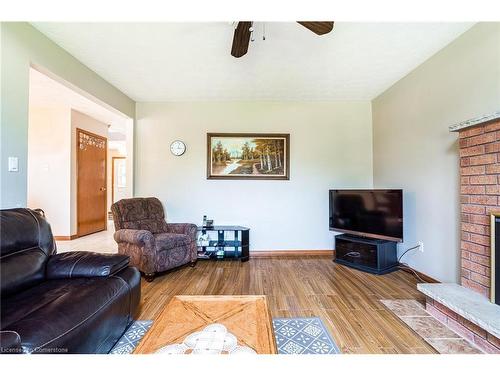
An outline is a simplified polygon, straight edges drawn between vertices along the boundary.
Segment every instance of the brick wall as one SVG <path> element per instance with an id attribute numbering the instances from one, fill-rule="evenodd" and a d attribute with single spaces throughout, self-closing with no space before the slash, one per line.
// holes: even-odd
<path id="1" fill-rule="evenodd" d="M 461 195 L 461 284 L 482 294 L 489 297 L 490 281 L 490 212 L 500 212 L 500 120 L 475 127 L 459 131 Z"/>

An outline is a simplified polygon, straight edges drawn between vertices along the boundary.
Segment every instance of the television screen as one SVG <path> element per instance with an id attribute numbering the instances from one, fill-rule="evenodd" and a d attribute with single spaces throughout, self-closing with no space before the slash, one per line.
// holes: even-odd
<path id="1" fill-rule="evenodd" d="M 398 241 L 403 241 L 403 213 L 402 190 L 329 190 L 330 209 L 329 226 L 331 230 L 368 237 Z"/>

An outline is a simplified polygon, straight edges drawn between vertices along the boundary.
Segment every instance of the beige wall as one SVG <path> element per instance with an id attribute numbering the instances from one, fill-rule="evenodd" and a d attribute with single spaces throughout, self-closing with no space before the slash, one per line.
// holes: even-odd
<path id="1" fill-rule="evenodd" d="M 27 199 L 28 207 L 35 208 L 42 208 L 51 224 L 54 235 L 61 236 L 71 236 L 71 214 L 70 205 L 71 195 L 69 182 L 71 173 L 70 155 L 71 151 L 70 138 L 71 134 L 70 121 L 71 112 L 69 108 L 62 107 L 58 108 L 32 108 L 29 113 L 28 162 L 28 180 Z"/>
<path id="2" fill-rule="evenodd" d="M 23 22 L 0 22 L 1 46 L 2 51 L 0 64 L 1 68 L 1 115 L 0 119 L 1 145 L 0 163 L 2 167 L 0 171 L 0 208 L 27 206 L 27 168 L 28 144 L 29 78 L 29 71 L 30 65 L 56 76 L 72 87 L 83 90 L 95 100 L 104 105 L 112 108 L 132 118 L 135 116 L 135 102 L 114 87 L 27 23 Z M 8 172 L 6 166 L 8 156 L 15 156 L 19 158 L 19 172 Z"/>
<path id="3" fill-rule="evenodd" d="M 77 233 L 77 175 L 76 154 L 76 130 L 77 128 L 108 138 L 108 124 L 106 124 L 78 111 L 71 110 L 71 189 L 71 231 L 73 235 Z M 110 185 L 106 187 L 108 191 L 110 189 Z"/>
<path id="4" fill-rule="evenodd" d="M 43 208 L 51 224 L 54 235 L 59 236 L 69 236 L 77 234 L 77 205 L 76 184 L 77 180 L 76 157 L 76 127 L 108 138 L 108 125 L 87 115 L 66 107 L 48 108 L 30 107 L 28 158 L 28 208 Z M 108 190 L 112 189 L 109 184 Z"/>
<path id="5" fill-rule="evenodd" d="M 328 228 L 328 189 L 338 187 L 372 187 L 372 157 L 371 108 L 368 102 L 208 102 L 204 103 L 137 103 L 135 196 L 157 196 L 166 206 L 168 220 L 172 222 L 191 222 L 200 224 L 204 214 L 215 220 L 215 224 L 236 224 L 251 227 L 251 250 L 316 249 L 332 249 L 334 237 Z M 206 132 L 261 132 L 290 133 L 290 181 L 235 181 L 206 179 Z M 178 158 L 169 152 L 170 143 L 177 139 L 184 141 L 188 147 L 186 153 Z"/>
<path id="6" fill-rule="evenodd" d="M 459 168 L 457 134 L 448 132 L 448 126 L 457 122 L 493 112 L 500 109 L 500 23 L 483 23 L 475 26 L 417 68 L 373 101 L 373 145 L 374 187 L 400 187 L 404 189 L 405 242 L 400 249 L 411 247 L 418 241 L 424 241 L 424 253 L 413 251 L 402 260 L 408 262 L 412 267 L 444 282 L 458 282 L 460 253 L 459 248 Z"/>

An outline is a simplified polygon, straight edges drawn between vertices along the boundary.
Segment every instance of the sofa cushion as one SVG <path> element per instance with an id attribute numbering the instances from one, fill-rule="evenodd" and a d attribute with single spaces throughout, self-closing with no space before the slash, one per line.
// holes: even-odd
<path id="1" fill-rule="evenodd" d="M 129 256 L 118 254 L 104 254 L 85 251 L 72 251 L 51 256 L 47 262 L 46 273 L 46 279 L 53 279 L 77 278 L 86 277 L 107 277 L 116 273 L 127 267 L 129 263 Z"/>
<path id="2" fill-rule="evenodd" d="M 45 266 L 49 256 L 57 252 L 49 224 L 40 213 L 29 209 L 19 208 L 17 209 L 0 210 L 0 281 L 2 297 L 31 287 L 45 280 Z"/>
<path id="3" fill-rule="evenodd" d="M 131 297 L 131 286 L 119 275 L 105 278 L 83 278 L 52 280 L 47 281 L 13 296 L 2 300 L 1 321 L 1 329 L 15 331 L 20 335 L 23 351 L 30 352 L 55 353 L 59 352 L 86 353 L 96 353 L 108 351 L 112 345 L 123 333 L 130 321 Z"/>
<path id="4" fill-rule="evenodd" d="M 186 247 L 192 242 L 192 238 L 187 235 L 183 234 L 167 233 L 154 234 L 157 250 L 161 252 L 162 251 L 167 251 L 179 247 Z"/>

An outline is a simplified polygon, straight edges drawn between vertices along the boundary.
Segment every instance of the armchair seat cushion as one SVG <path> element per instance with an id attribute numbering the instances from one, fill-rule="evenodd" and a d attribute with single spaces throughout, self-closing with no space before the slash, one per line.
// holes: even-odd
<path id="1" fill-rule="evenodd" d="M 179 247 L 187 247 L 192 243 L 192 238 L 185 234 L 169 233 L 162 233 L 154 235 L 156 243 L 157 249 L 159 252 L 163 251 L 167 251 Z"/>

